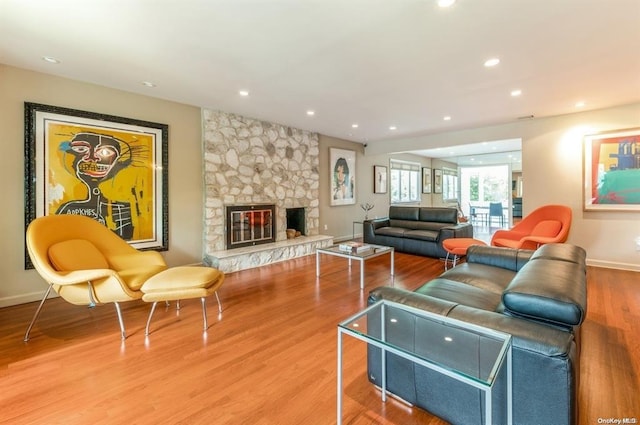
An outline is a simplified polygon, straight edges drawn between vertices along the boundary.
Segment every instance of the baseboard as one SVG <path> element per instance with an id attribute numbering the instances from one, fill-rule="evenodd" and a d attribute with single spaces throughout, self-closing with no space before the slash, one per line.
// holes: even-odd
<path id="1" fill-rule="evenodd" d="M 621 270 L 626 270 L 631 271 L 640 272 L 640 265 L 638 264 L 623 263 L 599 260 L 593 260 L 587 259 L 586 264 L 590 266 L 605 268 Z"/>
<path id="2" fill-rule="evenodd" d="M 356 233 L 355 235 L 351 235 L 345 236 L 334 237 L 334 243 L 338 243 L 341 242 L 355 239 L 359 239 L 363 237 L 363 234 L 358 234 Z"/>
<path id="3" fill-rule="evenodd" d="M 0 308 L 8 307 L 10 306 L 29 303 L 32 302 L 36 302 L 41 300 L 46 290 L 46 287 L 43 291 L 35 292 L 13 296 L 0 298 Z M 48 298 L 54 298 L 59 296 L 52 290 Z"/>

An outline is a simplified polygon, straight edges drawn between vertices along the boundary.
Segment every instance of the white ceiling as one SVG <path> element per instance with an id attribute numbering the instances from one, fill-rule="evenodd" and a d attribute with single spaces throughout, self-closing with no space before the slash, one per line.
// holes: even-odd
<path id="1" fill-rule="evenodd" d="M 640 0 L 460 0 L 449 9 L 441 9 L 431 0 L 0 0 L 0 63 L 192 105 L 239 114 L 363 143 L 382 142 L 451 130 L 510 122 L 525 116 L 541 117 L 576 112 L 577 101 L 587 102 L 582 110 L 597 109 L 640 101 Z M 494 68 L 484 68 L 484 60 L 497 56 L 502 62 Z M 45 62 L 43 56 L 58 58 L 58 65 Z M 509 95 L 515 88 L 523 91 L 519 98 Z M 249 96 L 241 97 L 238 90 L 249 90 Z M 145 87 L 142 81 L 151 81 L 156 87 Z"/>
<path id="2" fill-rule="evenodd" d="M 507 140 L 503 140 L 445 147 L 413 151 L 410 153 L 432 158 L 437 158 L 458 164 L 458 166 L 470 167 L 483 166 L 502 164 L 509 164 L 514 172 L 522 171 L 521 139 L 511 139 Z"/>

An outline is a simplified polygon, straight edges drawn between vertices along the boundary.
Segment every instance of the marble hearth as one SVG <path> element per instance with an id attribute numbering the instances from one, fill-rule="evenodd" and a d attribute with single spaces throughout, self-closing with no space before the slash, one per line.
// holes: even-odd
<path id="1" fill-rule="evenodd" d="M 218 268 L 224 272 L 228 273 L 261 266 L 276 262 L 308 255 L 314 254 L 316 249 L 326 247 L 333 245 L 333 237 L 324 235 L 316 235 L 312 236 L 301 236 L 294 239 L 289 239 L 272 243 L 226 250 L 214 251 L 208 254 L 205 258 L 205 263 Z"/>

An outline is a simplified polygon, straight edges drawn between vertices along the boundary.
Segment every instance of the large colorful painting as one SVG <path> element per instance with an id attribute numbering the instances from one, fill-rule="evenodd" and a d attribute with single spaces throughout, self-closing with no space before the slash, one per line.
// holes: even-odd
<path id="1" fill-rule="evenodd" d="M 587 135 L 584 140 L 584 210 L 599 210 L 640 211 L 640 128 Z"/>
<path id="2" fill-rule="evenodd" d="M 74 214 L 88 216 L 103 224 L 138 249 L 168 250 L 168 209 L 167 192 L 168 158 L 167 152 L 168 132 L 167 125 L 52 106 L 30 103 L 25 103 L 25 180 L 26 226 L 36 217 L 57 214 Z"/>
<path id="3" fill-rule="evenodd" d="M 330 148 L 330 171 L 331 179 L 330 183 L 331 193 L 331 206 L 355 204 L 356 170 L 356 155 L 355 151 L 334 148 Z"/>

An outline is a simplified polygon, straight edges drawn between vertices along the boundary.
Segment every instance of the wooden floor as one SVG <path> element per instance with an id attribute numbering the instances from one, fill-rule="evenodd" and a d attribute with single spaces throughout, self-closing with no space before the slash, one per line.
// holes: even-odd
<path id="1" fill-rule="evenodd" d="M 145 338 L 143 331 L 150 305 L 139 302 L 124 304 L 123 312 L 129 336 L 123 343 L 120 339 L 115 311 L 111 304 L 94 308 L 73 306 L 58 299 L 48 301 L 28 343 L 22 341 L 23 334 L 36 307 L 36 303 L 0 309 L 0 424 L 242 424 L 263 425 L 333 424 L 336 420 L 336 324 L 366 306 L 367 291 L 383 284 L 413 289 L 443 271 L 441 261 L 396 253 L 395 279 L 390 278 L 387 257 L 380 257 L 367 263 L 365 292 L 359 289 L 359 267 L 349 270 L 344 259 L 331 257 L 323 261 L 321 278 L 315 277 L 315 255 L 229 275 L 219 294 L 225 311 L 218 317 L 214 298 L 208 301 L 210 328 L 203 334 L 199 300 L 183 301 L 181 310 L 159 308 L 154 317 L 151 336 Z M 607 419 L 640 418 L 640 282 L 638 273 L 588 268 L 589 310 L 583 328 L 579 398 L 580 424 L 598 424 Z M 366 353 L 362 342 L 345 338 L 344 424 L 444 424 L 437 418 L 392 400 L 382 404 L 378 393 L 367 381 L 365 371 Z"/>

